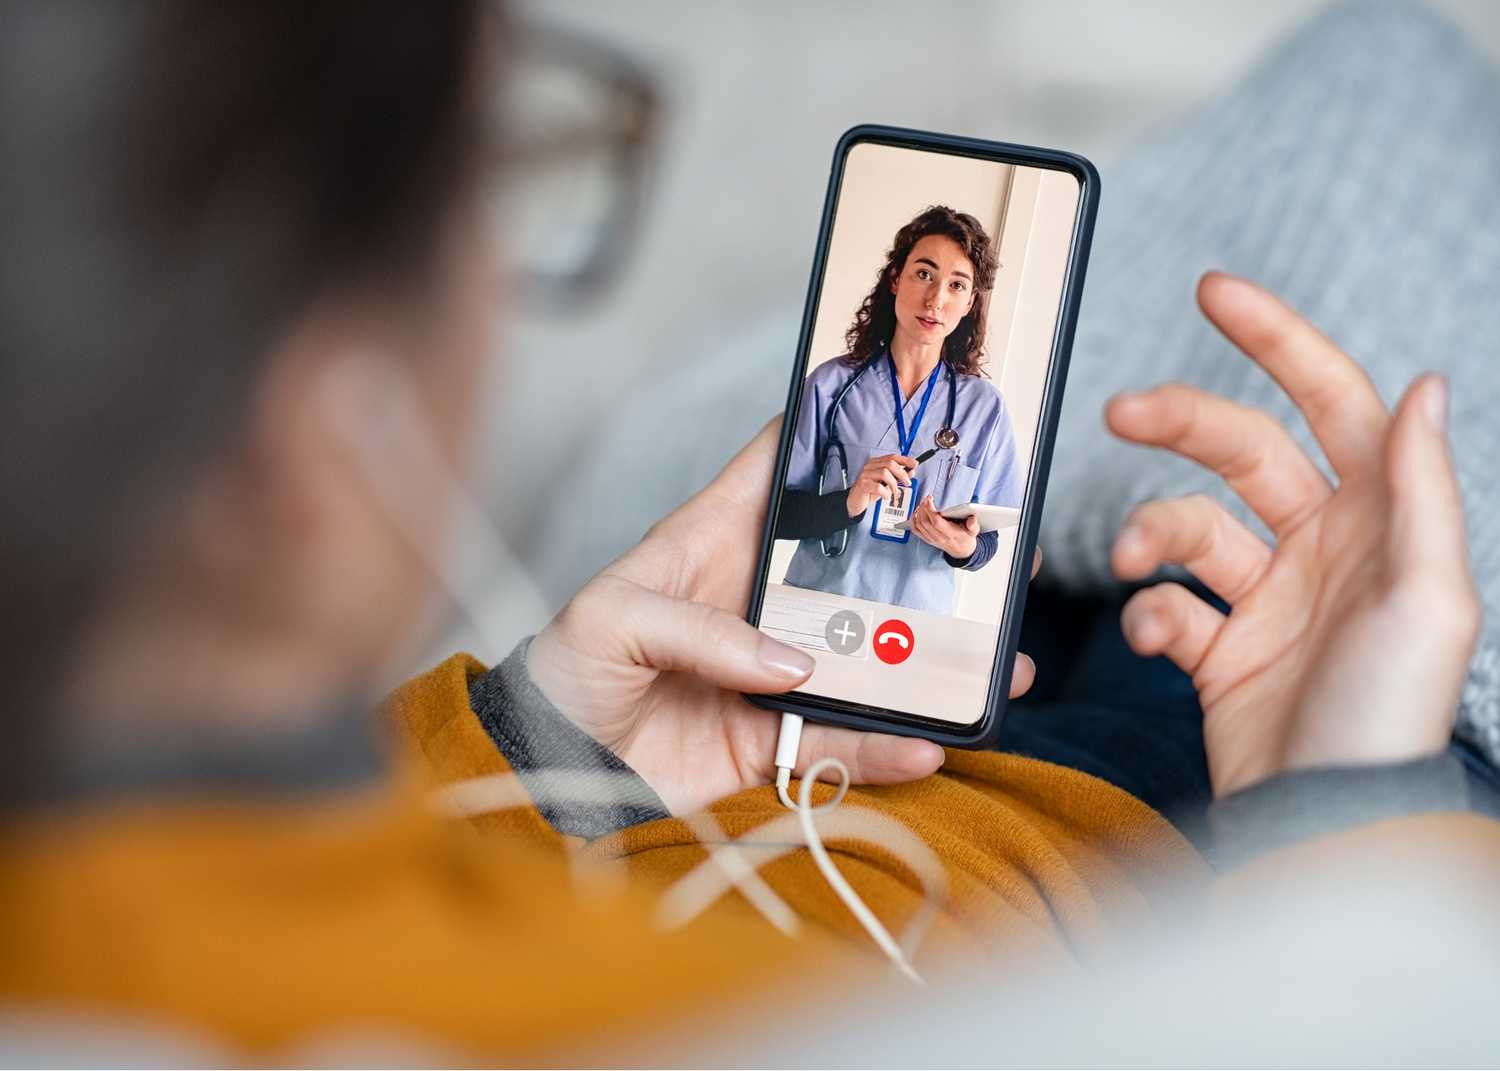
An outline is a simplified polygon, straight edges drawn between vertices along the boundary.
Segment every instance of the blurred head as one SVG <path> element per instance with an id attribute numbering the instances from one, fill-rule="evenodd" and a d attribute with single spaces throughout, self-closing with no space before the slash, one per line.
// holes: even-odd
<path id="1" fill-rule="evenodd" d="M 127 708 L 297 708 L 283 681 L 256 677 L 256 664 L 296 666 L 308 701 L 340 690 L 386 655 L 419 614 L 428 580 L 421 563 L 379 509 L 335 426 L 360 399 L 327 386 L 358 381 L 359 368 L 400 364 L 452 460 L 461 459 L 475 379 L 487 350 L 497 271 L 477 218 L 485 126 L 480 88 L 504 61 L 485 26 L 495 16 L 473 3 L 412 4 L 402 0 L 108 4 L 26 0 L 6 7 L 0 49 L 0 230 L 7 238 L 0 274 L 0 470 L 0 604 L 6 607 L 0 671 L 10 690 L 6 731 L 18 770 L 83 707 L 118 700 Z M 414 474 L 404 482 L 416 508 L 441 509 L 437 491 Z M 205 655 L 226 648 L 243 652 L 243 673 Z"/>
<path id="2" fill-rule="evenodd" d="M 873 289 L 866 297 L 845 337 L 851 360 L 858 366 L 877 356 L 899 335 L 922 347 L 941 342 L 943 359 L 961 374 L 981 374 L 988 300 L 999 265 L 990 239 L 976 218 L 944 206 L 931 206 L 898 231 Z"/>

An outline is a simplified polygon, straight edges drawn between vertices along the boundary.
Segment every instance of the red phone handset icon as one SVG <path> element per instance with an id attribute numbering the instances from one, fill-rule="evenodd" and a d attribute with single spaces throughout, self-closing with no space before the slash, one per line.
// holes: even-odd
<path id="1" fill-rule="evenodd" d="M 910 627 L 899 619 L 889 619 L 878 626 L 874 633 L 872 648 L 877 657 L 883 662 L 890 665 L 897 665 L 909 658 L 914 649 L 914 636 Z"/>

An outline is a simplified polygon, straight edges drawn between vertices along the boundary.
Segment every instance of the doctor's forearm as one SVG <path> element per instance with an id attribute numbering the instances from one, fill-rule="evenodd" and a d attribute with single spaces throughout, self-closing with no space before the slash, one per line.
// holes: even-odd
<path id="1" fill-rule="evenodd" d="M 848 492 L 836 491 L 820 495 L 815 493 L 787 490 L 783 494 L 775 531 L 776 538 L 796 540 L 827 537 L 858 523 L 865 515 L 864 511 L 854 517 L 848 515 Z"/>

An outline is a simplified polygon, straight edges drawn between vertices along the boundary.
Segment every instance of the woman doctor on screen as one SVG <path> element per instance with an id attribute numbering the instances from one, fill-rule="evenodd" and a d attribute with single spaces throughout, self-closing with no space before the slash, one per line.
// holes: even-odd
<path id="1" fill-rule="evenodd" d="M 1011 420 L 1001 395 L 981 372 L 988 301 L 998 265 L 990 238 L 973 215 L 934 205 L 898 230 L 885 265 L 846 334 L 847 353 L 812 370 L 805 382 L 792 444 L 785 493 L 777 522 L 776 537 L 801 540 L 785 577 L 786 584 L 937 613 L 952 613 L 955 569 L 979 570 L 994 556 L 998 540 L 994 532 L 980 533 L 976 517 L 960 523 L 942 517 L 939 510 L 970 502 L 1018 507 L 1024 485 Z"/>

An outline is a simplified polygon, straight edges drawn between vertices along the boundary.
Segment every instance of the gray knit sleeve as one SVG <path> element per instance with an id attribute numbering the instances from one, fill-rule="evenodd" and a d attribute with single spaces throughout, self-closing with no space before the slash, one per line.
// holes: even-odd
<path id="1" fill-rule="evenodd" d="M 1300 841 L 1387 819 L 1422 813 L 1470 811 L 1470 784 L 1462 763 L 1448 752 L 1408 762 L 1376 766 L 1314 768 L 1281 774 L 1212 803 L 1208 814 L 1216 866 L 1228 870 L 1264 853 Z"/>
<path id="2" fill-rule="evenodd" d="M 501 664 L 470 683 L 470 703 L 476 717 L 512 767 L 543 816 L 560 833 L 592 839 L 635 824 L 669 817 L 669 812 L 655 792 L 623 760 L 568 720 L 537 687 L 526 668 L 530 638 L 521 642 Z"/>

